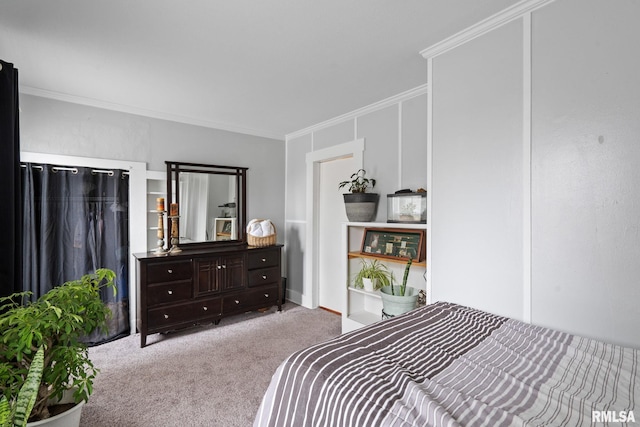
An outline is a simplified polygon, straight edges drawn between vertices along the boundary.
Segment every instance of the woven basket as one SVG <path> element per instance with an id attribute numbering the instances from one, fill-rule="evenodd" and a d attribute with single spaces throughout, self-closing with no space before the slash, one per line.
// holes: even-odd
<path id="1" fill-rule="evenodd" d="M 270 236 L 257 237 L 247 233 L 247 242 L 249 246 L 260 247 L 271 246 L 276 244 L 277 236 L 277 231 L 275 225 L 272 221 L 272 226 L 274 230 L 274 234 L 268 235 Z M 262 221 L 260 218 L 258 221 Z"/>

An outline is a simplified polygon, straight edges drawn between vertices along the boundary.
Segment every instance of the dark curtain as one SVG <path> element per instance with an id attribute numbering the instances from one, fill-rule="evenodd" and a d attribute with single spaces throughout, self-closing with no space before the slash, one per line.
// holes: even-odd
<path id="1" fill-rule="evenodd" d="M 115 170 L 108 173 L 87 168 L 73 168 L 44 165 L 27 164 L 22 169 L 24 202 L 23 289 L 31 291 L 34 299 L 45 293 L 53 287 L 68 281 L 76 279 L 99 268 L 108 268 L 116 272 L 117 295 L 106 291 L 102 297 L 111 309 L 113 317 L 109 322 L 108 333 L 96 333 L 85 341 L 90 344 L 98 344 L 129 333 L 128 256 L 128 208 L 129 180 L 126 171 Z"/>
<path id="2" fill-rule="evenodd" d="M 3 230 L 3 236 L 0 240 L 0 290 L 0 297 L 9 295 L 20 290 L 21 284 L 21 243 L 22 239 L 20 223 L 21 219 L 20 168 L 19 118 L 18 71 L 12 64 L 0 60 L 0 199 L 4 205 L 0 209 L 0 223 Z"/>

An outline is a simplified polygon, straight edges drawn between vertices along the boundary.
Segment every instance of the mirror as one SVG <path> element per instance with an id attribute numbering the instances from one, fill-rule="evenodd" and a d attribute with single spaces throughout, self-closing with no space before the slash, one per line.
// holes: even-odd
<path id="1" fill-rule="evenodd" d="M 169 209 L 169 216 L 173 215 L 170 210 L 177 207 L 179 247 L 189 246 L 218 245 L 224 243 L 236 243 L 245 241 L 246 211 L 246 174 L 247 168 L 166 161 L 167 169 L 167 197 Z M 167 224 L 167 236 L 171 236 L 171 220 Z"/>

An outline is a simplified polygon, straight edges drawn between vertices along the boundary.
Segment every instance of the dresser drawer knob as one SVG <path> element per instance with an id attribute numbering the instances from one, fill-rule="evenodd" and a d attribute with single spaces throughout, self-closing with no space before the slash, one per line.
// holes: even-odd
<path id="1" fill-rule="evenodd" d="M 218 270 L 222 269 L 222 266 L 218 265 L 217 268 Z"/>
<path id="2" fill-rule="evenodd" d="M 238 304 L 241 302 L 239 300 L 235 300 L 235 303 Z"/>
<path id="3" fill-rule="evenodd" d="M 269 295 L 270 294 L 266 293 L 264 294 L 267 299 L 269 296 Z"/>
<path id="4" fill-rule="evenodd" d="M 164 313 L 164 318 L 167 319 L 169 318 L 169 315 L 165 314 Z"/>
<path id="5" fill-rule="evenodd" d="M 266 258 L 262 258 L 261 260 L 262 262 L 266 262 Z"/>
<path id="6" fill-rule="evenodd" d="M 167 292 L 170 296 L 171 294 L 172 296 L 173 292 L 172 290 L 168 290 Z"/>
<path id="7" fill-rule="evenodd" d="M 167 270 L 169 274 L 172 274 L 173 272 L 173 270 L 171 269 L 169 269 Z"/>
<path id="8" fill-rule="evenodd" d="M 204 306 L 203 309 L 205 311 L 209 310 L 208 309 L 207 306 Z"/>
<path id="9" fill-rule="evenodd" d="M 222 265 L 222 268 L 225 269 L 226 269 L 227 266 L 226 265 Z"/>
<path id="10" fill-rule="evenodd" d="M 266 280 L 267 278 L 267 276 L 266 275 L 262 275 L 263 280 Z"/>

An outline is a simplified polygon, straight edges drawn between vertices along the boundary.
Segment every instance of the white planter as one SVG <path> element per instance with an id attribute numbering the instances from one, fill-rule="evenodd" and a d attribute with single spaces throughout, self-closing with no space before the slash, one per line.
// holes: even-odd
<path id="1" fill-rule="evenodd" d="M 54 427 L 79 427 L 80 423 L 82 406 L 83 407 L 86 402 L 82 401 L 66 411 L 49 418 L 38 421 L 27 423 L 27 427 L 35 427 L 39 426 Z M 64 394 L 62 399 L 57 403 L 73 403 L 73 391 L 69 391 Z"/>
<path id="2" fill-rule="evenodd" d="M 419 291 L 415 288 L 407 286 L 405 292 L 405 296 L 400 296 L 399 293 L 400 285 L 394 285 L 395 296 L 391 294 L 391 286 L 386 286 L 380 289 L 383 306 L 383 310 L 386 315 L 395 316 L 408 312 L 416 307 Z"/>
<path id="3" fill-rule="evenodd" d="M 364 278 L 362 279 L 363 283 L 363 286 L 365 290 L 366 291 L 373 292 L 375 288 L 375 285 L 377 281 L 377 279 Z"/>

